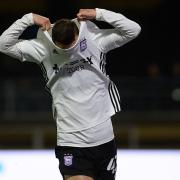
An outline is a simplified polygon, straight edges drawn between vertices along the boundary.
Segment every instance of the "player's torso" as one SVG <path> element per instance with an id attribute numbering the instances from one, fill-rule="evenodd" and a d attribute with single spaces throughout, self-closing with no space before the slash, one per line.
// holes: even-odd
<path id="1" fill-rule="evenodd" d="M 97 125 L 101 123 L 106 121 L 114 112 L 114 111 L 109 94 L 109 85 L 110 81 L 105 72 L 105 57 L 96 44 L 87 28 L 86 23 L 82 23 L 85 25 L 80 28 L 79 38 L 76 44 L 73 48 L 66 50 L 60 50 L 54 46 L 51 41 L 49 44 L 48 53 L 49 55 L 42 62 L 47 72 L 48 80 L 47 86 L 50 88 L 53 99 L 53 103 L 54 115 L 57 123 L 58 131 L 65 132 L 71 132 L 89 128 Z"/>
<path id="2" fill-rule="evenodd" d="M 91 38 L 90 33 L 87 28 L 86 24 L 83 24 L 80 30 L 79 38 L 75 46 L 67 50 L 60 50 L 51 44 L 49 44 L 49 56 L 44 59 L 43 64 L 46 70 L 48 79 L 48 84 L 47 82 L 48 87 L 53 89 L 53 86 L 58 82 L 58 90 L 65 91 L 67 92 L 69 90 L 75 91 L 80 88 L 84 90 L 89 92 L 94 87 L 102 84 L 106 80 L 105 76 L 102 72 L 102 67 L 106 67 L 102 65 L 106 62 L 105 61 L 104 57 L 94 41 Z"/>

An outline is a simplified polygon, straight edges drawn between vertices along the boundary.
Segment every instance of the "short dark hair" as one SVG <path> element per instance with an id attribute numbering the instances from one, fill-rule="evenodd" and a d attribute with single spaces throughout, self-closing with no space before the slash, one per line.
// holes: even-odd
<path id="1" fill-rule="evenodd" d="M 61 19 L 57 21 L 56 20 L 55 24 L 52 29 L 52 38 L 53 42 L 58 42 L 64 45 L 68 45 L 72 43 L 75 39 L 75 36 L 78 35 L 79 31 L 78 27 L 77 26 L 72 20 L 66 19 Z"/>

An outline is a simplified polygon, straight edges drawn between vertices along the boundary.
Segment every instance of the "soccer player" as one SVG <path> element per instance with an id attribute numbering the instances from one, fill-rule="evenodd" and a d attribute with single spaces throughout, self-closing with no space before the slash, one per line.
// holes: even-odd
<path id="1" fill-rule="evenodd" d="M 120 105 L 120 97 L 117 88 L 106 73 L 105 67 L 106 63 L 106 53 L 111 50 L 119 47 L 137 37 L 141 29 L 139 25 L 135 22 L 118 13 L 103 9 L 95 8 L 97 9 L 80 9 L 76 19 L 71 20 L 65 19 L 58 20 L 55 24 L 51 24 L 49 19 L 40 15 L 32 13 L 27 14 L 12 24 L 0 37 L 0 51 L 23 62 L 26 61 L 35 62 L 43 67 L 47 81 L 47 86 L 52 94 L 53 102 L 53 115 L 57 125 L 57 146 L 55 149 L 56 156 L 59 160 L 59 166 L 61 174 L 65 180 L 114 180 L 116 171 L 116 147 L 111 119 L 112 115 L 121 110 Z M 20 36 L 27 27 L 35 24 L 40 27 L 36 39 L 26 40 L 19 39 Z M 99 29 L 91 20 L 104 21 L 115 27 L 110 29 Z"/>

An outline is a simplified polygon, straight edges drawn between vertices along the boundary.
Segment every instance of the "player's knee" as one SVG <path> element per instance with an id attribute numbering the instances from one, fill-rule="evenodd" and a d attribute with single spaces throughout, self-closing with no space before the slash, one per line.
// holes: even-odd
<path id="1" fill-rule="evenodd" d="M 66 180 L 93 180 L 93 178 L 88 176 L 80 175 L 73 176 L 67 175 L 65 175 L 64 178 Z"/>

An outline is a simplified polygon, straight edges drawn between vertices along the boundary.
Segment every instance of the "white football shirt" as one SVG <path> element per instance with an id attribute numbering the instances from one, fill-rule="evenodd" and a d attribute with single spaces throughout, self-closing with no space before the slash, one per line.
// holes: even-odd
<path id="1" fill-rule="evenodd" d="M 75 45 L 68 49 L 61 49 L 52 42 L 51 36 L 51 32 L 43 31 L 39 30 L 38 34 L 36 39 L 28 40 L 20 40 L 18 39 L 21 34 L 28 26 L 33 25 L 33 17 L 31 13 L 24 16 L 11 25 L 0 37 L 0 51 L 6 54 L 21 60 L 22 61 L 28 61 L 38 63 L 43 67 L 48 87 L 52 95 L 53 101 L 53 112 L 57 125 L 57 145 L 65 145 L 66 140 L 72 139 L 69 144 L 72 146 L 80 145 L 77 146 L 90 146 L 100 144 L 113 138 L 112 126 L 109 127 L 110 117 L 120 110 L 120 97 L 116 87 L 106 74 L 105 68 L 106 62 L 106 53 L 113 49 L 121 46 L 133 39 L 140 33 L 140 26 L 132 20 L 130 20 L 121 14 L 106 10 L 96 8 L 96 20 L 104 21 L 115 27 L 111 29 L 99 29 L 95 24 L 90 21 L 82 21 L 80 24 L 76 21 L 79 27 L 79 36 Z M 73 134 L 83 136 L 87 135 L 84 143 L 79 141 Z M 99 139 L 94 138 L 94 143 L 90 139 L 93 134 L 96 138 L 96 134 Z M 93 127 L 98 133 L 102 131 L 102 135 L 93 133 Z M 103 134 L 106 128 L 110 130 Z M 68 137 L 69 133 L 72 137 Z"/>

